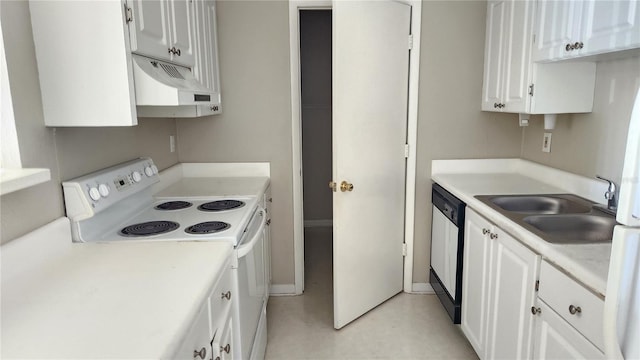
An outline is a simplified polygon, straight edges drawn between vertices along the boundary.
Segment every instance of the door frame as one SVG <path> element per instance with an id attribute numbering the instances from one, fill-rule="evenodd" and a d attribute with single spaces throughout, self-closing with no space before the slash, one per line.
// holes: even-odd
<path id="1" fill-rule="evenodd" d="M 289 0 L 289 9 L 291 92 L 292 128 L 292 165 L 293 211 L 294 259 L 294 293 L 298 295 L 303 293 L 304 287 L 304 218 L 303 213 L 302 162 L 301 89 L 300 71 L 299 10 L 332 10 L 332 0 Z M 408 292 L 413 292 L 413 268 L 416 178 L 418 104 L 421 24 L 421 0 L 396 0 L 412 6 L 411 23 L 411 34 L 413 35 L 412 50 L 410 54 L 408 104 L 407 135 L 408 153 L 405 178 L 405 223 L 404 240 L 407 249 L 404 261 L 404 270 L 403 291 Z"/>

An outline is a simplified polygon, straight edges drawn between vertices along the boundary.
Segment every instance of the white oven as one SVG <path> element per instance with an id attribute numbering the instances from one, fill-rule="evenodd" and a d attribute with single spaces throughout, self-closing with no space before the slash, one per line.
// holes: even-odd
<path id="1" fill-rule="evenodd" d="M 232 312 L 233 354 L 241 354 L 242 359 L 263 359 L 266 348 L 266 302 L 268 297 L 267 280 L 265 274 L 265 229 L 267 217 L 256 196 L 166 197 L 154 198 L 149 187 L 159 181 L 157 169 L 149 158 L 132 161 L 77 178 L 63 183 L 66 210 L 72 224 L 72 234 L 75 242 L 160 241 L 222 241 L 231 243 L 234 247 L 232 263 Z"/>

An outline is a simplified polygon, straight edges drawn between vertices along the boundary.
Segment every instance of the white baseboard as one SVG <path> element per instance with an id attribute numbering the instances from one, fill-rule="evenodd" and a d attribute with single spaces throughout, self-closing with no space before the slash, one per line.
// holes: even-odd
<path id="1" fill-rule="evenodd" d="M 418 294 L 435 294 L 435 292 L 432 287 L 431 284 L 427 283 L 413 283 L 412 285 L 412 289 L 411 293 Z"/>
<path id="2" fill-rule="evenodd" d="M 297 295 L 296 293 L 296 289 L 294 284 L 272 284 L 270 288 L 270 296 L 293 296 Z"/>
<path id="3" fill-rule="evenodd" d="M 305 220 L 304 223 L 304 227 L 332 227 L 332 219 L 323 219 L 319 220 Z"/>

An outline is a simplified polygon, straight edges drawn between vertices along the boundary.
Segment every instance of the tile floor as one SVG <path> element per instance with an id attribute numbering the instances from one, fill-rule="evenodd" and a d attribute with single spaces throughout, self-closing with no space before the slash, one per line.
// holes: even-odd
<path id="1" fill-rule="evenodd" d="M 288 297 L 270 297 L 268 308 L 268 340 L 266 359 L 478 359 L 475 353 L 457 325 L 453 325 L 435 295 L 414 295 L 401 293 L 340 330 L 333 329 L 332 288 L 332 260 L 331 228 L 306 228 L 305 233 L 305 268 L 306 282 L 304 295 Z"/>

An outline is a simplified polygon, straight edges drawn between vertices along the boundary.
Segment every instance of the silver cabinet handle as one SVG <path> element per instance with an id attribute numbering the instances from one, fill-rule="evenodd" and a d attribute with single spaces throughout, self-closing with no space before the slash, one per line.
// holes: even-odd
<path id="1" fill-rule="evenodd" d="M 225 292 L 227 293 L 222 293 L 221 296 L 222 299 L 225 299 L 230 300 L 231 298 L 231 292 L 229 291 Z"/>
<path id="2" fill-rule="evenodd" d="M 565 52 L 566 51 L 568 52 L 573 50 L 574 48 L 572 44 L 566 44 L 565 48 Z"/>
<path id="3" fill-rule="evenodd" d="M 570 305 L 569 308 L 569 312 L 573 315 L 575 315 L 577 313 L 581 313 L 581 307 L 577 307 L 573 305 Z"/>
<path id="4" fill-rule="evenodd" d="M 488 229 L 483 228 L 482 231 L 483 235 L 489 234 L 490 232 L 490 230 Z"/>
<path id="5" fill-rule="evenodd" d="M 534 307 L 536 306 L 532 306 L 531 309 L 531 313 L 534 315 L 539 314 L 541 313 L 541 309 L 539 308 Z"/>
<path id="6" fill-rule="evenodd" d="M 194 350 L 193 354 L 193 358 L 201 357 L 199 358 L 204 359 L 205 359 L 206 355 L 206 348 L 203 347 L 200 351 Z"/>
<path id="7" fill-rule="evenodd" d="M 490 236 L 491 239 L 496 239 L 498 238 L 498 234 L 494 233 L 491 233 Z"/>
<path id="8" fill-rule="evenodd" d="M 222 352 L 227 352 L 225 353 L 229 354 L 231 349 L 230 347 L 230 344 L 227 344 L 227 345 L 223 347 L 221 345 L 220 350 Z"/>

